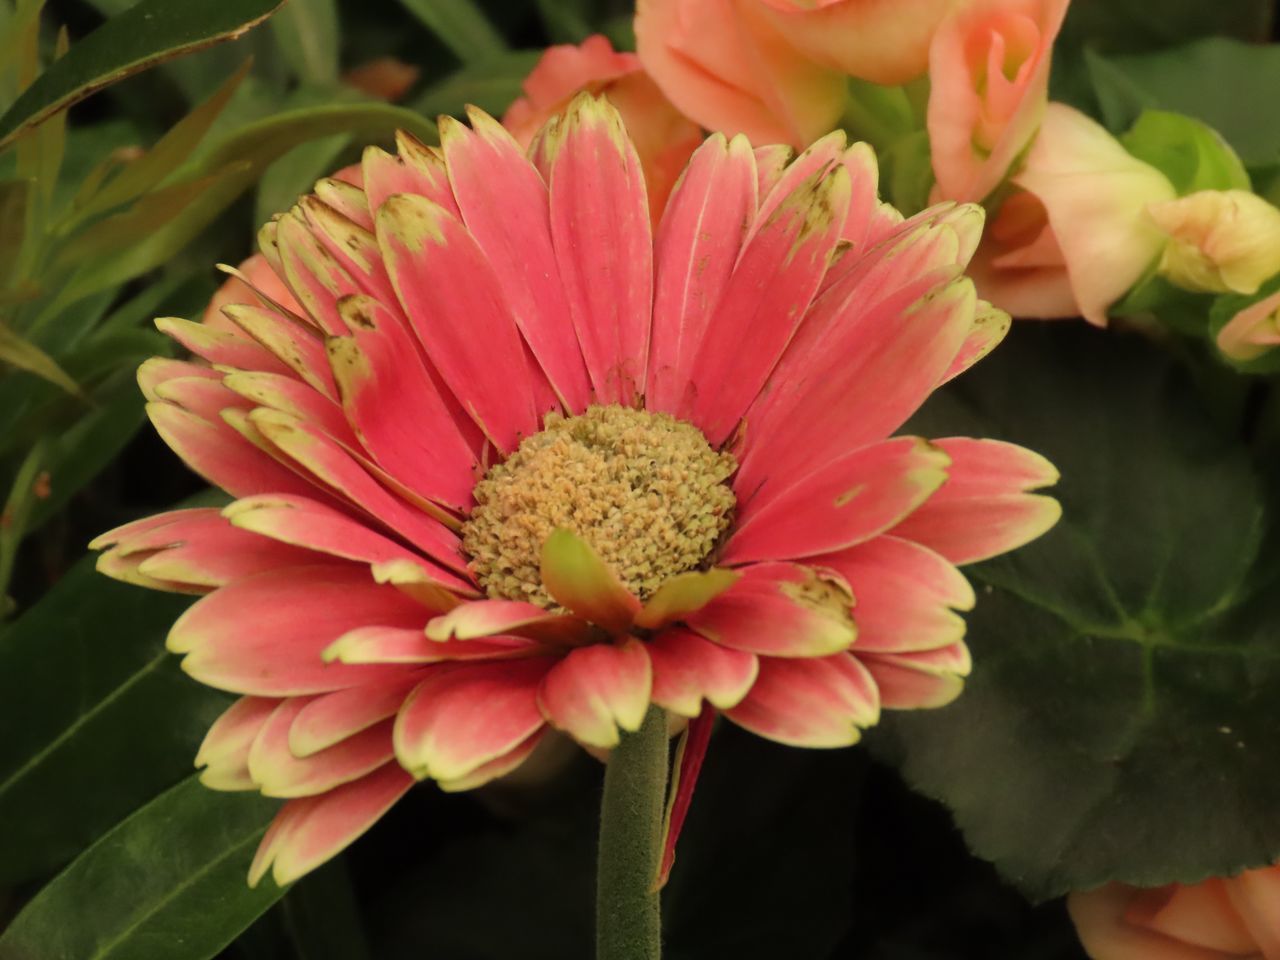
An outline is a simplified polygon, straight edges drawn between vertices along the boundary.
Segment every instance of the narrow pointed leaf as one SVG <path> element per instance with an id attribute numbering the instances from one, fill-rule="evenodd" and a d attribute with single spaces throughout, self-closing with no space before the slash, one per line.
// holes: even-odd
<path id="1" fill-rule="evenodd" d="M 280 897 L 284 890 L 270 882 L 249 889 L 245 879 L 254 851 L 277 805 L 258 796 L 210 792 L 193 775 L 132 814 L 98 841 L 28 903 L 0 938 L 0 957 L 69 960 L 205 960 L 213 957 Z"/>
<path id="2" fill-rule="evenodd" d="M 462 61 L 469 62 L 500 54 L 506 50 L 506 43 L 474 0 L 401 0 L 401 4 L 439 38 Z"/>
<path id="3" fill-rule="evenodd" d="M 101 89 L 163 61 L 226 40 L 235 39 L 268 17 L 282 0 L 188 0 L 178 5 L 169 0 L 145 0 L 110 20 L 81 41 L 37 79 L 0 118 L 0 148 L 24 130 Z"/>

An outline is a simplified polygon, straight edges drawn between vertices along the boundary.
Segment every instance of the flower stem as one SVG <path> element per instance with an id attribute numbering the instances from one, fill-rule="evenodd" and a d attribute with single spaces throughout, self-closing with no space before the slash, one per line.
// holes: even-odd
<path id="1" fill-rule="evenodd" d="M 655 887 L 661 856 L 663 817 L 668 761 L 668 740 L 665 714 L 658 706 L 651 706 L 638 732 L 625 734 L 608 759 L 604 784 L 598 854 L 596 921 L 596 960 L 658 960 L 661 956 L 661 933 L 659 895 Z"/>

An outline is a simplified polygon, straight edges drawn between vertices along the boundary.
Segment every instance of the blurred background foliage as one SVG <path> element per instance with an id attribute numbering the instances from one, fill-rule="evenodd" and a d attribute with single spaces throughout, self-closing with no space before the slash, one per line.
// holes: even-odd
<path id="1" fill-rule="evenodd" d="M 188 681 L 162 647 L 165 630 L 184 603 L 96 576 L 83 546 L 94 533 L 184 499 L 210 496 L 148 430 L 133 371 L 144 358 L 174 349 L 150 324 L 157 315 L 197 317 L 221 278 L 212 265 L 243 260 L 262 221 L 400 126 L 433 141 L 435 116 L 473 103 L 501 115 L 544 46 L 601 32 L 631 49 L 630 2 L 610 0 L 0 0 L 0 737 L 0 960 L 376 960 L 589 957 L 598 765 L 575 752 L 551 782 L 502 785 L 459 797 L 419 788 L 346 855 L 288 890 L 244 887 L 243 875 L 275 802 L 203 790 L 189 773 L 197 743 L 226 698 Z M 1023 559 L 977 571 L 991 599 L 972 620 L 975 655 L 991 664 L 949 718 L 919 716 L 888 724 L 871 751 L 798 752 L 725 730 L 716 737 L 665 902 L 670 957 L 1080 960 L 1061 902 L 1031 903 L 1110 874 L 1081 831 L 1142 838 L 1141 812 L 1197 776 L 1169 753 L 1202 748 L 1184 733 L 1210 721 L 1197 704 L 1146 717 L 1153 682 L 1175 693 L 1224 665 L 1213 657 L 1164 662 L 1180 630 L 1227 630 L 1256 691 L 1280 690 L 1280 671 L 1250 630 L 1275 618 L 1252 600 L 1273 574 L 1252 563 L 1271 531 L 1260 523 L 1268 436 L 1280 436 L 1280 417 L 1215 372 L 1175 370 L 1128 344 L 1127 363 L 1088 361 L 1115 348 L 1100 332 L 1016 331 L 1009 351 L 924 413 L 932 433 L 971 427 L 1043 448 L 1064 468 L 1069 523 Z M 1271 0 L 1150 4 L 1141 0 L 1074 0 L 1055 71 L 1055 96 L 1085 107 L 1121 132 L 1146 108 L 1185 110 L 1229 135 L 1257 182 L 1280 181 L 1277 48 L 1244 46 L 1272 35 Z M 1098 562 L 1131 572 L 1124 544 L 1198 543 L 1222 575 L 1212 596 L 1195 595 L 1195 571 L 1164 562 L 1115 588 L 1147 620 L 1137 660 L 1110 665 L 1117 716 L 1076 718 L 1060 686 L 1064 660 L 1137 622 L 1125 615 L 1103 624 L 1075 590 Z M 1096 768 L 1067 773 L 1082 750 L 1134 750 L 1142 759 L 1121 793 L 1140 802 L 1105 804 Z M 1037 730 L 1046 760 L 1014 756 L 1001 746 L 1002 724 L 1022 722 L 1043 698 L 1067 703 L 1065 715 Z M 1153 469 L 1126 495 L 1087 486 L 1126 467 L 1105 458 L 1137 443 Z M 1044 621 L 1052 655 L 1034 657 L 1000 634 L 1067 606 L 1072 616 Z M 1180 861 L 1164 844 L 1156 857 L 1123 851 L 1149 880 L 1223 865 Z M 1234 445 L 1212 477 L 1193 472 L 1169 485 L 1165 471 L 1200 462 L 1225 431 Z M 1089 382 L 1063 375 L 1027 393 L 1027 370 L 1057 358 Z M 1197 395 L 1195 376 L 1213 401 L 1191 413 L 1155 400 Z M 1193 830 L 1221 799 L 1208 794 L 1171 831 Z M 1208 484 L 1223 492 L 1230 509 L 1190 509 Z M 1257 735 L 1239 702 L 1211 715 Z M 1041 417 L 1078 420 L 1046 447 Z M 1244 807 L 1261 815 L 1280 800 L 1258 790 Z M 1226 81 L 1216 98 L 1202 81 L 1205 62 Z M 1275 746 L 1240 763 L 1276 766 Z M 954 810 L 912 793 L 894 769 Z M 1167 494 L 1155 508 L 1141 496 L 1152 484 Z M 1076 799 L 1051 796 L 1068 776 Z M 1204 750 L 1237 751 L 1235 737 Z M 966 852 L 966 841 L 1004 873 Z M 1073 411 L 1063 395 L 1090 398 Z"/>

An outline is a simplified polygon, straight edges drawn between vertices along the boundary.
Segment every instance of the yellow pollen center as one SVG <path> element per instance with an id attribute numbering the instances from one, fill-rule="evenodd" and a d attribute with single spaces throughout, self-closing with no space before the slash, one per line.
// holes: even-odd
<path id="1" fill-rule="evenodd" d="M 540 562 L 544 541 L 558 527 L 567 527 L 590 544 L 629 589 L 645 600 L 670 576 L 697 568 L 710 556 L 730 524 L 736 499 L 726 482 L 738 465 L 731 455 L 713 450 L 696 427 L 665 414 L 610 405 L 590 407 L 580 416 L 548 415 L 543 430 L 525 439 L 508 459 L 492 468 L 473 490 L 476 504 L 463 529 L 463 545 L 472 572 L 491 598 L 524 600 L 550 609 L 555 604 L 541 583 Z"/>

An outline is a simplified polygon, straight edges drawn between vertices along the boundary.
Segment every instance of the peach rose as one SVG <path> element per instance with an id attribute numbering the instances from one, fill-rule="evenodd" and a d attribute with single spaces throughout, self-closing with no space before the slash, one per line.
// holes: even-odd
<path id="1" fill-rule="evenodd" d="M 1256 360 L 1280 345 L 1280 291 L 1241 310 L 1219 330 L 1216 339 L 1217 346 L 1224 355 L 1240 362 Z"/>
<path id="2" fill-rule="evenodd" d="M 763 8 L 764 19 L 794 47 L 816 62 L 841 73 L 880 84 L 893 85 L 904 83 L 924 73 L 928 64 L 930 43 L 935 31 L 948 13 L 963 6 L 966 0 L 751 0 Z"/>
<path id="3" fill-rule="evenodd" d="M 1106 325 L 1108 308 L 1124 296 L 1158 260 L 1167 240 L 1147 215 L 1147 205 L 1175 198 L 1174 187 L 1160 171 L 1130 155 L 1105 129 L 1082 113 L 1062 104 L 1051 103 L 1024 165 L 1012 182 L 1028 196 L 1015 195 L 999 209 L 972 270 L 981 295 L 1017 316 L 1043 318 L 1081 315 L 1096 325 Z"/>
<path id="4" fill-rule="evenodd" d="M 503 125 L 526 147 L 549 117 L 562 112 L 574 95 L 583 90 L 606 94 L 619 111 L 636 148 L 646 175 L 651 215 L 656 222 L 678 177 L 703 137 L 700 128 L 676 109 L 647 74 L 636 54 L 615 52 L 606 37 L 594 35 L 578 46 L 567 44 L 549 47 L 523 83 L 525 96 L 515 101 L 502 119 Z"/>
<path id="5" fill-rule="evenodd" d="M 794 46 L 769 23 L 771 14 L 780 13 L 759 0 L 638 0 L 635 24 L 638 54 L 645 68 L 680 111 L 705 127 L 730 134 L 745 133 L 754 143 L 787 143 L 801 149 L 838 125 L 848 95 L 844 73 L 820 64 Z M 905 0 L 891 0 L 899 8 Z"/>
<path id="6" fill-rule="evenodd" d="M 1063 21 L 1069 0 L 978 0 L 948 15 L 934 34 L 929 50 L 930 93 L 926 115 L 936 182 L 935 199 L 981 202 L 997 187 L 1030 142 L 1040 124 L 1046 108 L 1052 48 Z"/>
<path id="7" fill-rule="evenodd" d="M 1085 950 L 1093 960 L 1280 960 L 1280 866 L 1244 872 L 1233 878 L 1214 878 L 1192 886 L 1176 885 L 1146 890 L 1121 884 L 1111 884 L 1090 892 L 1071 894 L 1067 905 Z"/>

